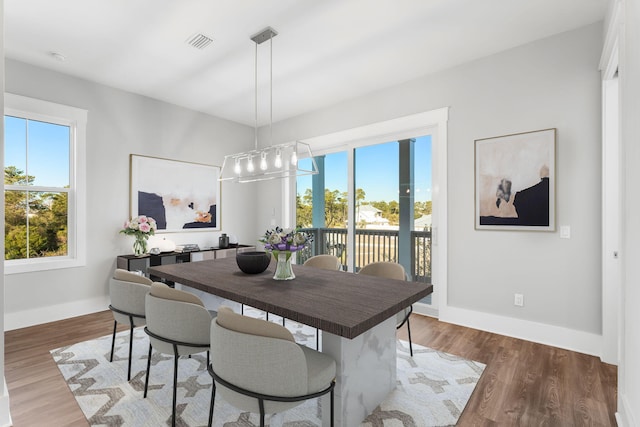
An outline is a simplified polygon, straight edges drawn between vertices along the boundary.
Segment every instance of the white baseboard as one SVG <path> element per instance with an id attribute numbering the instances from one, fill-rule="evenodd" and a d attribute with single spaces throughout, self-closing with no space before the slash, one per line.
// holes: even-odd
<path id="1" fill-rule="evenodd" d="M 439 311 L 436 309 L 426 304 L 420 303 L 419 302 L 413 304 L 413 313 L 419 314 L 425 316 L 437 318 L 439 317 Z"/>
<path id="2" fill-rule="evenodd" d="M 591 355 L 601 357 L 602 341 L 602 336 L 577 330 L 530 321 L 448 306 L 439 308 L 439 320 L 472 328 L 543 344 Z"/>
<path id="3" fill-rule="evenodd" d="M 5 331 L 17 329 L 36 325 L 60 320 L 102 311 L 108 309 L 109 303 L 109 296 L 95 298 L 39 308 L 20 311 L 11 313 L 5 312 L 4 325 Z"/>
<path id="4" fill-rule="evenodd" d="M 0 427 L 5 427 L 12 426 L 12 422 L 10 414 L 10 410 L 8 389 L 6 383 L 6 381 L 3 376 L 3 392 L 0 396 Z"/>
<path id="5" fill-rule="evenodd" d="M 632 427 L 639 425 L 635 422 L 638 418 L 633 414 L 633 409 L 629 403 L 626 395 L 622 394 L 619 398 L 619 402 L 620 406 L 615 414 L 618 427 Z"/>

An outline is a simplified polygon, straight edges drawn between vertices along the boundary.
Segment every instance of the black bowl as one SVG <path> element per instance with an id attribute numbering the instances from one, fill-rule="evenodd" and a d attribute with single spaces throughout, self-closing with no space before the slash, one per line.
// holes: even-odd
<path id="1" fill-rule="evenodd" d="M 241 271 L 248 274 L 258 274 L 264 272 L 269 265 L 271 258 L 271 253 L 263 252 L 255 251 L 257 252 L 240 252 L 236 254 L 236 262 Z"/>

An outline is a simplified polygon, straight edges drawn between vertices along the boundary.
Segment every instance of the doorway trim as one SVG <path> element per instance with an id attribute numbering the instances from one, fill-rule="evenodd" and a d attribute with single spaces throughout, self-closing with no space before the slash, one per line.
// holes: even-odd
<path id="1" fill-rule="evenodd" d="M 602 80 L 602 274 L 602 347 L 600 357 L 603 362 L 618 365 L 621 356 L 620 341 L 620 332 L 623 325 L 621 291 L 622 282 L 620 253 L 622 208 L 621 194 L 620 151 L 619 81 L 618 77 L 619 55 L 620 5 L 616 2 L 612 11 L 612 18 L 606 34 L 600 65 Z"/>

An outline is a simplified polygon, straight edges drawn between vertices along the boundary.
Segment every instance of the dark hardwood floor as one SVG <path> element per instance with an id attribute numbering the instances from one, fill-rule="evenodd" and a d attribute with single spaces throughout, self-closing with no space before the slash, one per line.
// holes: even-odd
<path id="1" fill-rule="evenodd" d="M 615 366 L 604 364 L 595 357 L 441 322 L 432 318 L 415 315 L 411 318 L 413 342 L 487 364 L 487 366 L 459 421 L 458 426 L 614 426 L 617 395 L 617 370 Z M 112 333 L 113 319 L 109 311 L 13 331 L 5 332 L 5 374 L 10 396 L 11 414 L 15 427 L 53 426 L 86 426 L 87 422 L 49 353 L 51 349 Z M 406 339 L 406 327 L 399 331 L 400 337 Z"/>

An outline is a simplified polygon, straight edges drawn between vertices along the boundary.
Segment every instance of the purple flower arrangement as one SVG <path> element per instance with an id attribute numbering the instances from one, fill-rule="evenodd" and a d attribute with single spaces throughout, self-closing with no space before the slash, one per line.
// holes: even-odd
<path id="1" fill-rule="evenodd" d="M 263 237 L 260 238 L 260 242 L 264 243 L 265 250 L 276 252 L 282 251 L 295 252 L 304 249 L 312 242 L 313 238 L 308 234 L 295 229 L 290 231 L 284 231 L 281 227 L 277 227 L 266 231 Z"/>

